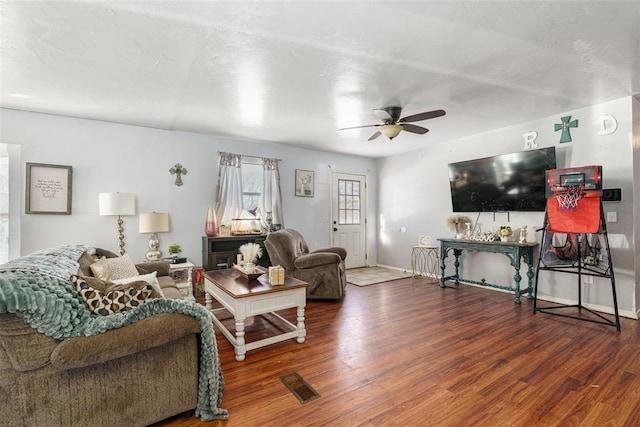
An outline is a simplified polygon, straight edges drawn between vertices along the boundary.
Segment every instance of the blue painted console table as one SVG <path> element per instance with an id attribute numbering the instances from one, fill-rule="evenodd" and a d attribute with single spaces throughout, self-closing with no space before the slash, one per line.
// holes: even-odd
<path id="1" fill-rule="evenodd" d="M 520 299 L 521 293 L 520 287 L 521 277 L 520 273 L 521 259 L 525 261 L 528 266 L 527 274 L 528 280 L 528 286 L 524 292 L 528 292 L 527 298 L 532 298 L 534 270 L 533 269 L 533 249 L 538 246 L 538 243 L 529 243 L 507 242 L 495 241 L 491 242 L 456 239 L 438 239 L 441 243 L 440 259 L 441 277 L 440 287 L 444 287 L 445 280 L 453 280 L 457 286 L 460 281 L 512 291 L 515 293 L 515 303 L 521 303 Z M 479 281 L 460 278 L 459 273 L 459 268 L 460 264 L 459 260 L 462 250 L 469 250 L 498 253 L 506 255 L 510 259 L 510 263 L 513 267 L 515 271 L 514 279 L 515 283 L 515 287 L 504 286 L 488 283 L 483 279 Z M 445 276 L 445 260 L 450 250 L 455 257 L 455 274 L 451 276 Z"/>

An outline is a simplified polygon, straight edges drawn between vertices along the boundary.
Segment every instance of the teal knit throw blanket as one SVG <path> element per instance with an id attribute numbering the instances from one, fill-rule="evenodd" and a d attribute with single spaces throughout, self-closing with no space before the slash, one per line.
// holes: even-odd
<path id="1" fill-rule="evenodd" d="M 228 419 L 228 412 L 220 407 L 224 384 L 212 322 L 205 307 L 189 301 L 160 298 L 147 300 L 144 304 L 131 310 L 104 316 L 99 316 L 92 314 L 71 281 L 33 271 L 0 271 L 0 313 L 13 313 L 21 317 L 36 330 L 49 336 L 58 339 L 95 335 L 113 329 L 125 326 L 159 313 L 181 313 L 196 318 L 200 326 L 200 347 L 198 397 L 196 413 L 203 420 Z"/>

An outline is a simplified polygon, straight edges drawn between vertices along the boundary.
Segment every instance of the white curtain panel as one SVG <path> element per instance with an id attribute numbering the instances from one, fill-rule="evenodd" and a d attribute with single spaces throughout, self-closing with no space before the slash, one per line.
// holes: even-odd
<path id="1" fill-rule="evenodd" d="M 278 160 L 276 159 L 262 158 L 263 172 L 263 191 L 261 195 L 260 206 L 263 213 L 264 211 L 263 222 L 267 212 L 272 212 L 273 224 L 281 224 L 284 229 L 284 222 L 280 184 L 280 178 Z"/>
<path id="2" fill-rule="evenodd" d="M 225 225 L 230 226 L 234 218 L 240 217 L 243 207 L 241 164 L 242 156 L 237 154 L 227 153 L 220 152 L 220 160 L 218 182 L 218 189 L 216 209 L 217 217 L 220 225 Z"/>

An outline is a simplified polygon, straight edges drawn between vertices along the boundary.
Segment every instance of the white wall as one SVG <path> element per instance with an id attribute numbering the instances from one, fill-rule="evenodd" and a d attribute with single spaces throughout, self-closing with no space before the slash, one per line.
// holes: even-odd
<path id="1" fill-rule="evenodd" d="M 376 203 L 375 161 L 367 158 L 300 149 L 268 143 L 244 141 L 193 133 L 169 131 L 59 116 L 0 109 L 0 142 L 20 145 L 22 182 L 12 182 L 12 194 L 20 194 L 21 254 L 56 245 L 81 243 L 117 250 L 115 218 L 98 216 L 98 192 L 130 192 L 136 195 L 137 212 L 169 212 L 171 231 L 160 235 L 161 248 L 165 254 L 169 244 L 178 243 L 182 245 L 183 253 L 197 264 L 201 263 L 201 244 L 207 207 L 214 206 L 218 171 L 219 151 L 282 159 L 280 167 L 285 226 L 299 230 L 305 237 L 311 249 L 330 245 L 330 193 L 331 171 L 366 174 L 369 187 L 367 208 L 373 213 Z M 67 165 L 73 166 L 72 215 L 24 215 L 25 162 Z M 136 261 L 142 261 L 147 250 L 148 234 L 138 234 L 138 217 L 124 217 L 126 249 Z M 315 170 L 315 196 L 311 198 L 294 196 L 294 169 Z M 168 169 L 180 162 L 188 171 L 182 187 L 177 187 Z M 375 238 L 371 238 L 368 247 L 370 258 L 375 259 Z M 375 235 L 375 221 L 370 221 L 368 234 Z"/>
<path id="2" fill-rule="evenodd" d="M 524 132 L 537 131 L 539 148 L 556 146 L 558 168 L 597 164 L 603 165 L 604 188 L 622 187 L 624 200 L 620 203 L 604 203 L 604 211 L 617 211 L 618 222 L 608 225 L 620 309 L 630 316 L 636 315 L 634 219 L 634 200 L 632 142 L 632 102 L 630 97 L 592 107 L 553 116 L 449 142 L 444 145 L 432 146 L 416 152 L 378 160 L 378 213 L 379 217 L 378 264 L 410 268 L 411 247 L 416 244 L 419 235 L 430 235 L 435 239 L 441 237 L 452 237 L 452 232 L 446 228 L 446 218 L 453 214 L 448 178 L 448 163 L 524 150 Z M 505 284 L 512 283 L 514 272 L 507 258 L 502 255 L 487 253 L 464 253 L 460 276 L 476 280 L 484 278 L 491 283 Z M 492 213 L 481 213 L 478 221 L 484 229 L 496 230 L 500 225 L 510 225 L 515 229 L 527 224 L 529 241 L 540 241 L 540 233 L 534 231 L 542 226 L 544 213 L 510 212 L 510 224 L 505 213 L 497 213 L 495 223 Z M 539 295 L 558 300 L 577 300 L 576 276 L 543 272 L 540 277 Z M 596 278 L 594 284 L 584 287 L 583 303 L 612 308 L 610 281 Z M 571 129 L 572 142 L 559 144 L 560 133 L 554 131 L 554 126 L 564 114 L 579 120 L 579 127 Z M 612 115 L 618 120 L 618 130 L 611 135 L 599 136 L 598 117 L 605 114 Z M 521 270 L 524 283 L 526 270 Z M 477 213 L 470 218 L 475 221 Z M 406 233 L 400 231 L 404 225 Z"/>
<path id="3" fill-rule="evenodd" d="M 633 131 L 633 177 L 634 183 L 640 183 L 640 98 L 634 97 L 632 101 Z M 635 282 L 637 287 L 640 287 L 640 259 L 637 258 L 640 251 L 640 221 L 637 220 L 640 214 L 640 185 L 634 185 L 633 223 L 634 247 L 636 248 L 635 255 Z M 636 292 L 635 304 L 637 314 L 640 309 L 640 292 Z"/>

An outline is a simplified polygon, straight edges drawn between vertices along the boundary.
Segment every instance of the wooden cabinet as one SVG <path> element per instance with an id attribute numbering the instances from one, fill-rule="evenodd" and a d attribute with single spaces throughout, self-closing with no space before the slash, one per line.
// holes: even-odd
<path id="1" fill-rule="evenodd" d="M 202 263 L 205 271 L 230 268 L 236 263 L 238 253 L 238 248 L 243 244 L 250 242 L 258 243 L 262 248 L 263 252 L 262 257 L 258 259 L 258 264 L 265 267 L 270 265 L 269 257 L 264 244 L 267 235 L 248 235 L 248 236 L 202 237 Z"/>

